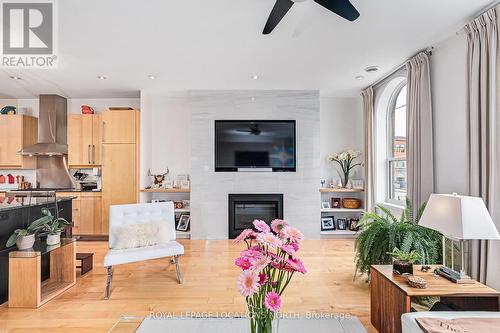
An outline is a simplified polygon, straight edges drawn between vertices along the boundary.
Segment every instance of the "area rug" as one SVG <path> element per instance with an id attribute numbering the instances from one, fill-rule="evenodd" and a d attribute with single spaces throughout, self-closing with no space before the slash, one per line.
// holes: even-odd
<path id="1" fill-rule="evenodd" d="M 141 323 L 136 332 L 141 333 L 156 333 L 171 332 L 194 333 L 202 332 L 206 333 L 219 332 L 244 333 L 249 332 L 249 321 L 245 318 L 157 318 L 147 317 Z M 296 332 L 319 333 L 368 333 L 359 320 L 359 319 L 353 316 L 338 318 L 315 319 L 308 318 L 280 319 L 278 322 L 278 333 L 291 333 Z"/>

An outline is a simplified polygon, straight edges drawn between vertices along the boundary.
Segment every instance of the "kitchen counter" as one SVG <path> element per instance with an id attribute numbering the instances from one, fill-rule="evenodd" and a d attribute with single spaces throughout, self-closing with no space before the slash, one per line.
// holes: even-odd
<path id="1" fill-rule="evenodd" d="M 4 212 L 7 211 L 21 208 L 25 208 L 39 206 L 44 206 L 54 204 L 54 198 L 38 197 L 10 197 L 10 198 L 6 197 L 4 198 L 0 198 L 0 212 Z M 57 204 L 73 200 L 73 197 L 57 197 Z"/>
<path id="2" fill-rule="evenodd" d="M 45 197 L 8 197 L 4 198 L 0 197 L 0 304 L 6 301 L 8 296 L 8 258 L 10 252 L 16 250 L 15 246 L 8 248 L 6 246 L 7 238 L 17 229 L 25 228 L 34 221 L 42 216 L 41 209 L 45 207 L 51 211 L 52 215 L 56 215 L 56 207 L 59 212 L 59 216 L 72 223 L 72 210 L 73 198 L 69 196 L 57 198 L 57 206 L 53 197 L 49 198 Z M 49 256 L 42 256 L 41 263 L 42 279 L 47 279 L 50 275 L 50 261 Z M 63 234 L 67 237 L 72 237 L 71 228 L 66 228 Z"/>
<path id="3" fill-rule="evenodd" d="M 57 193 L 75 192 L 79 193 L 83 192 L 84 193 L 94 193 L 92 192 L 101 193 L 102 191 L 103 190 L 91 191 L 84 191 L 77 189 L 58 189 L 54 191 Z M 0 189 L 0 193 L 14 192 L 17 191 L 31 191 L 29 190 L 8 189 Z M 35 191 L 36 191 L 36 189 L 32 190 Z"/>

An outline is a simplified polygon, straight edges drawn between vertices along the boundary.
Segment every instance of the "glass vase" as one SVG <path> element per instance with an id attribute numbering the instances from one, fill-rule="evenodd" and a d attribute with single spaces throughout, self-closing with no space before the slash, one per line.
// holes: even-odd
<path id="1" fill-rule="evenodd" d="M 275 314 L 264 307 L 254 307 L 249 305 L 248 308 L 249 328 L 248 333 L 278 333 L 279 329 L 278 318 Z"/>
<path id="2" fill-rule="evenodd" d="M 341 177 L 342 188 L 346 188 L 349 181 L 350 172 L 347 172 L 343 174 L 343 177 Z"/>

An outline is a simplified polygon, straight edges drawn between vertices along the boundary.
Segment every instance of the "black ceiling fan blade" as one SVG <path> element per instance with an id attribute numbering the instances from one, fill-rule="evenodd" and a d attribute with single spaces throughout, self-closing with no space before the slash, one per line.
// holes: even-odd
<path id="1" fill-rule="evenodd" d="M 350 21 L 356 20 L 360 15 L 360 14 L 357 10 L 352 4 L 349 0 L 313 0 L 317 3 L 333 12 L 342 17 Z"/>
<path id="2" fill-rule="evenodd" d="M 290 0 L 277 0 L 270 14 L 263 31 L 263 34 L 266 35 L 272 32 L 289 10 L 293 6 L 294 2 Z"/>

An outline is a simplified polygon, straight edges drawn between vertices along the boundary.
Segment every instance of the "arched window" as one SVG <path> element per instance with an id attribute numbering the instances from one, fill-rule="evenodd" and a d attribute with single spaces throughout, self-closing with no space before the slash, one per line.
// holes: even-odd
<path id="1" fill-rule="evenodd" d="M 406 82 L 403 82 L 394 90 L 389 107 L 387 127 L 388 149 L 387 164 L 388 196 L 387 201 L 398 204 L 404 203 L 407 195 L 407 159 L 406 155 L 407 147 L 407 134 L 406 117 L 407 119 L 406 103 L 407 87 Z"/>

